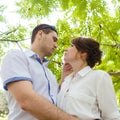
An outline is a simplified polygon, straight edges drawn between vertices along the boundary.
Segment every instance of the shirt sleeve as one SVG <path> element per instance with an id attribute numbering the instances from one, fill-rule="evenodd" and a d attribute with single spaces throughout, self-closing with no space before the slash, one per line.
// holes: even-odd
<path id="1" fill-rule="evenodd" d="M 100 80 L 99 86 L 97 91 L 97 95 L 98 105 L 101 112 L 101 115 L 104 120 L 120 120 L 120 115 L 117 104 L 116 99 L 115 93 L 112 81 L 108 73 L 104 73 L 104 75 L 102 77 L 101 82 Z"/>
<path id="2" fill-rule="evenodd" d="M 29 70 L 27 60 L 26 60 L 23 52 L 18 50 L 13 50 L 11 51 L 6 55 L 2 61 L 1 70 L 1 77 L 3 82 L 3 86 L 6 91 L 7 89 L 7 84 L 13 82 L 17 81 L 24 80 L 32 81 L 31 76 L 29 72 Z"/>

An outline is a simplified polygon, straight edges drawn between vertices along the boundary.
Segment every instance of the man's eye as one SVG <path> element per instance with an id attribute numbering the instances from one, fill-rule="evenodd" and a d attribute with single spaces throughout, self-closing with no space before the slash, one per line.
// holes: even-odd
<path id="1" fill-rule="evenodd" d="M 53 41 L 56 42 L 59 40 L 55 37 L 53 37 Z"/>

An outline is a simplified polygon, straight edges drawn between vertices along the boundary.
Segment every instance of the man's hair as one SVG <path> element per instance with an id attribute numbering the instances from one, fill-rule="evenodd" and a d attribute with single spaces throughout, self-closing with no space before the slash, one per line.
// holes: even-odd
<path id="1" fill-rule="evenodd" d="M 39 25 L 38 25 L 34 28 L 32 32 L 31 43 L 33 43 L 36 35 L 40 29 L 41 30 L 46 34 L 48 34 L 53 31 L 54 31 L 58 34 L 56 29 L 55 26 L 50 25 L 46 24 L 41 24 Z"/>

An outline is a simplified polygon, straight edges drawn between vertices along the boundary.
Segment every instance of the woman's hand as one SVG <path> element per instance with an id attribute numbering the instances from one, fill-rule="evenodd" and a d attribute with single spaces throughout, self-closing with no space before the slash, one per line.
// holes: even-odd
<path id="1" fill-rule="evenodd" d="M 61 82 L 59 83 L 62 83 L 64 81 L 65 77 L 72 73 L 73 71 L 72 66 L 68 63 L 67 63 L 63 64 L 61 79 Z"/>

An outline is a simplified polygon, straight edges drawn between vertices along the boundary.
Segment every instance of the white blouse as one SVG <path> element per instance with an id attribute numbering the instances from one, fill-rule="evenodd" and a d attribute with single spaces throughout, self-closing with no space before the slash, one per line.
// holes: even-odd
<path id="1" fill-rule="evenodd" d="M 78 73 L 73 79 L 73 74 L 71 74 L 65 78 L 65 79 L 61 86 L 61 89 L 58 94 L 57 99 L 57 106 L 59 107 L 68 113 L 72 115 L 76 116 L 82 120 L 92 119 L 109 120 L 120 120 L 120 113 L 119 113 L 114 90 L 111 78 L 110 77 L 106 72 L 99 70 L 94 70 L 87 66 L 78 72 Z"/>

